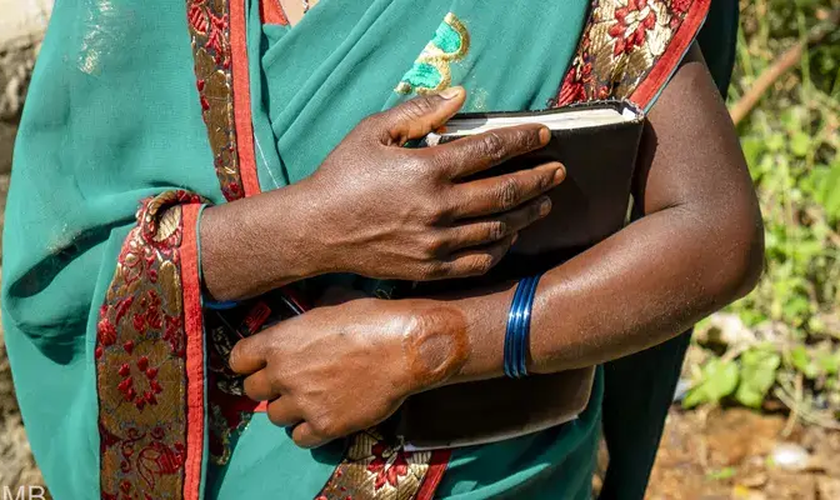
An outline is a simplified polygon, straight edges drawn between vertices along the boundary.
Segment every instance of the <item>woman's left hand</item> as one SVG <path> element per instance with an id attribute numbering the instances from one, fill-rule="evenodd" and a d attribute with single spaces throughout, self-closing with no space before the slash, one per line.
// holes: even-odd
<path id="1" fill-rule="evenodd" d="M 301 447 L 317 447 L 330 441 L 376 425 L 394 413 L 408 396 L 436 385 L 457 373 L 468 357 L 469 349 L 465 318 L 458 309 L 443 302 L 424 300 L 389 301 L 374 299 L 360 299 L 328 307 L 316 308 L 302 315 L 282 322 L 238 343 L 232 353 L 229 363 L 235 372 L 245 375 L 245 392 L 251 399 L 268 402 L 268 418 L 278 426 L 293 426 L 292 439 Z"/>

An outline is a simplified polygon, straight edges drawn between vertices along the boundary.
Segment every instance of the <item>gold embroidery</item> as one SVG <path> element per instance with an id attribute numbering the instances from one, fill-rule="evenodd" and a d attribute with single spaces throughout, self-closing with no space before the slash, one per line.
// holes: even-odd
<path id="1" fill-rule="evenodd" d="M 385 444 L 381 435 L 373 429 L 352 436 L 350 445 L 344 459 L 316 500 L 342 500 L 349 498 L 356 500 L 409 500 L 415 497 L 428 473 L 432 457 L 432 452 L 423 452 L 413 453 L 404 451 L 400 445 L 393 446 Z"/>
<path id="2" fill-rule="evenodd" d="M 411 69 L 404 76 L 394 91 L 403 94 L 408 94 L 415 90 L 418 94 L 434 93 L 449 87 L 452 81 L 451 64 L 464 58 L 470 50 L 470 36 L 466 27 L 454 14 L 450 12 L 436 31 L 434 38 L 425 47 Z"/>

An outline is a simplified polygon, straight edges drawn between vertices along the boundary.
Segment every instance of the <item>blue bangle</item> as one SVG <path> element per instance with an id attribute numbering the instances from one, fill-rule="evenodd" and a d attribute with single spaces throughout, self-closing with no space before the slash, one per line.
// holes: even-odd
<path id="1" fill-rule="evenodd" d="M 204 306 L 209 309 L 214 310 L 228 310 L 236 307 L 240 304 L 236 301 L 214 302 L 216 301 L 204 300 Z"/>
<path id="2" fill-rule="evenodd" d="M 506 375 L 510 378 L 518 378 L 518 364 L 514 361 L 516 358 L 516 339 L 520 321 L 525 289 L 526 289 L 529 278 L 525 278 L 519 282 L 515 291 L 508 317 L 504 347 L 504 370 Z"/>
<path id="3" fill-rule="evenodd" d="M 508 318 L 504 347 L 504 373 L 511 378 L 521 378 L 527 375 L 527 361 L 530 333 L 530 327 L 531 311 L 540 276 L 535 276 L 522 279 L 517 286 L 512 303 Z"/>
<path id="4" fill-rule="evenodd" d="M 530 341 L 530 328 L 533 304 L 541 274 L 532 278 L 525 301 L 525 306 L 523 312 L 522 322 L 520 328 L 520 336 L 518 344 L 520 347 L 519 356 L 516 358 L 519 362 L 519 369 L 520 377 L 528 376 L 527 367 L 527 358 L 529 353 Z"/>

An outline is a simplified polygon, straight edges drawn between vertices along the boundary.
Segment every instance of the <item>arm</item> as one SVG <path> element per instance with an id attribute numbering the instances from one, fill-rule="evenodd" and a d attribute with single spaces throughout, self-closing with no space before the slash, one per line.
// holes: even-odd
<path id="1" fill-rule="evenodd" d="M 665 90 L 650 117 L 635 194 L 645 216 L 617 234 L 543 276 L 532 318 L 530 372 L 556 372 L 614 359 L 666 340 L 692 323 L 749 291 L 760 274 L 763 243 L 760 213 L 734 130 L 701 57 L 694 50 Z M 296 425 L 292 435 L 300 445 L 313 446 L 377 423 L 394 411 L 408 395 L 443 385 L 501 376 L 505 323 L 513 291 L 511 284 L 505 290 L 477 292 L 469 296 L 387 302 L 365 299 L 313 311 L 239 343 L 230 362 L 241 373 L 253 373 L 246 380 L 246 392 L 256 399 L 274 400 L 269 406 L 269 417 L 280 425 Z"/>
<path id="2" fill-rule="evenodd" d="M 763 230 L 758 204 L 734 128 L 696 46 L 652 110 L 643 140 L 640 163 L 634 193 L 643 217 L 612 237 L 543 277 L 536 297 L 532 319 L 531 370 L 535 372 L 553 372 L 605 362 L 661 343 L 705 316 L 751 291 L 760 274 L 763 256 Z M 498 334 L 503 331 L 513 289 L 497 294 L 477 297 L 457 302 L 471 325 L 471 346 L 487 346 L 486 355 L 472 356 L 459 376 L 470 378 L 501 369 L 501 353 Z"/>
<path id="3" fill-rule="evenodd" d="M 289 283 L 321 274 L 347 272 L 380 279 L 424 280 L 483 274 L 497 263 L 507 251 L 517 231 L 548 214 L 551 201 L 539 195 L 560 183 L 565 173 L 561 165 L 553 162 L 533 169 L 466 183 L 461 178 L 494 166 L 510 158 L 544 146 L 551 135 L 544 127 L 529 125 L 477 136 L 443 147 L 415 149 L 401 147 L 409 140 L 420 138 L 441 126 L 462 107 L 466 93 L 458 86 L 444 95 L 420 97 L 362 121 L 332 152 L 313 176 L 293 185 L 205 210 L 201 227 L 202 263 L 206 287 L 215 299 L 234 300 L 254 296 Z"/>

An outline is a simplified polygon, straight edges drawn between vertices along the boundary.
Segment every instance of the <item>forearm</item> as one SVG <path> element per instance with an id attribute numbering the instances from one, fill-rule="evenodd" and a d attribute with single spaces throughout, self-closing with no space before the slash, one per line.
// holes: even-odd
<path id="1" fill-rule="evenodd" d="M 205 286 L 213 298 L 220 301 L 237 300 L 252 297 L 292 282 L 332 271 L 328 266 L 332 260 L 327 258 L 329 245 L 317 234 L 319 211 L 305 180 L 299 183 L 253 197 L 205 209 L 201 222 L 201 261 Z"/>
<path id="2" fill-rule="evenodd" d="M 529 373 L 556 372 L 601 363 L 624 356 L 662 342 L 750 290 L 760 273 L 763 246 L 760 219 L 754 209 L 718 207 L 716 212 L 733 214 L 725 225 L 707 214 L 704 218 L 688 207 L 677 206 L 655 213 L 632 224 L 619 233 L 543 276 L 536 294 L 531 322 Z M 507 316 L 513 293 L 513 286 L 503 291 L 451 301 L 468 319 L 470 355 L 460 371 L 449 383 L 502 376 L 503 346 Z"/>

